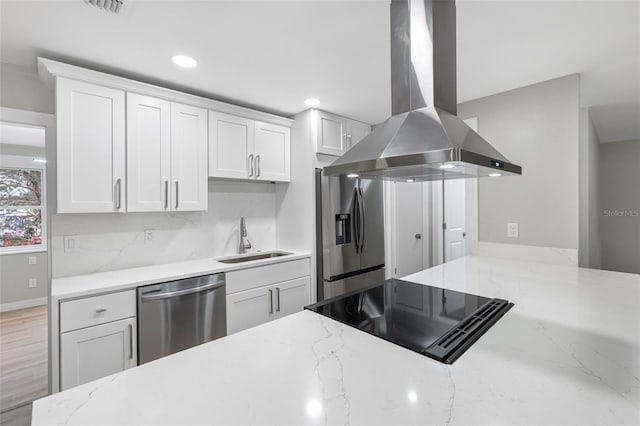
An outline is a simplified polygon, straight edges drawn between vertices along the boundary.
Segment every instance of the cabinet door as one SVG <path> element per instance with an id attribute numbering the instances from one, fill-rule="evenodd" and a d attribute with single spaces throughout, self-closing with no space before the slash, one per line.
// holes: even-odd
<path id="1" fill-rule="evenodd" d="M 136 318 L 129 318 L 121 320 L 66 333 L 61 334 L 61 389 L 63 390 L 130 368 L 137 364 L 136 327 Z"/>
<path id="2" fill-rule="evenodd" d="M 346 136 L 342 118 L 322 111 L 318 111 L 317 133 L 317 144 L 316 151 L 320 153 L 339 156 L 343 154 L 346 150 L 345 143 Z"/>
<path id="3" fill-rule="evenodd" d="M 127 93 L 127 212 L 141 212 L 164 211 L 169 209 L 169 193 L 171 158 L 171 136 L 170 132 L 171 108 L 170 102 L 137 94 Z"/>
<path id="4" fill-rule="evenodd" d="M 171 201 L 170 206 L 171 210 L 188 211 L 202 211 L 207 210 L 208 204 L 207 196 L 208 192 L 207 161 L 207 111 L 204 109 L 176 103 L 171 103 Z"/>
<path id="5" fill-rule="evenodd" d="M 255 122 L 254 154 L 255 156 L 255 175 L 258 180 L 290 182 L 290 128 L 261 122 Z"/>
<path id="6" fill-rule="evenodd" d="M 263 287 L 255 289 L 249 290 L 227 295 L 226 299 L 227 317 L 227 334 L 230 334 L 265 323 L 272 319 L 274 314 L 274 289 L 271 287 Z"/>
<path id="7" fill-rule="evenodd" d="M 298 312 L 302 311 L 304 307 L 310 303 L 310 279 L 309 276 L 297 279 L 276 284 L 275 286 L 275 300 L 274 304 L 275 308 L 275 317 L 279 318 Z"/>
<path id="8" fill-rule="evenodd" d="M 125 212 L 125 95 L 123 91 L 58 77 L 56 81 L 57 151 L 57 163 L 58 213 Z"/>
<path id="9" fill-rule="evenodd" d="M 246 179 L 255 177 L 253 152 L 254 130 L 254 121 L 246 118 L 210 111 L 209 116 L 209 176 L 213 177 Z"/>
<path id="10" fill-rule="evenodd" d="M 367 124 L 352 120 L 349 120 L 348 127 L 347 146 L 347 150 L 351 149 L 354 146 L 358 143 L 366 136 L 371 132 L 371 126 Z"/>

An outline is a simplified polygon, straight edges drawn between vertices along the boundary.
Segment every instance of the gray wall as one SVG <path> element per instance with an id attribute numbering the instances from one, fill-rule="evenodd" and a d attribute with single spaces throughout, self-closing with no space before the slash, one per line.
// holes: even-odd
<path id="1" fill-rule="evenodd" d="M 579 219 L 579 266 L 600 269 L 602 262 L 600 225 L 599 214 L 600 209 L 599 180 L 599 162 L 600 142 L 587 107 L 580 110 L 579 186 L 579 200 L 580 204 Z"/>
<path id="2" fill-rule="evenodd" d="M 47 113 L 54 113 L 54 92 L 43 84 L 35 72 L 25 68 L 6 63 L 0 63 L 0 105 L 6 107 L 31 111 Z"/>
<path id="3" fill-rule="evenodd" d="M 574 249 L 578 249 L 578 165 L 579 119 L 579 75 L 560 78 L 468 102 L 459 105 L 458 113 L 461 118 L 478 117 L 478 131 L 497 149 L 511 161 L 523 167 L 523 175 L 515 177 L 485 178 L 478 180 L 478 205 L 479 241 Z M 507 238 L 507 225 L 511 221 L 519 224 L 519 239 Z"/>
<path id="4" fill-rule="evenodd" d="M 39 253 L 9 254 L 0 256 L 0 305 L 33 299 L 44 298 L 48 296 L 47 263 L 47 252 L 37 252 Z M 28 288 L 28 280 L 31 278 L 37 278 L 37 288 Z M 29 265 L 29 256 L 36 256 L 37 265 Z"/>
<path id="5" fill-rule="evenodd" d="M 634 273 L 640 273 L 640 140 L 635 140 L 600 144 L 600 179 L 601 211 L 599 216 L 602 235 L 602 269 Z"/>

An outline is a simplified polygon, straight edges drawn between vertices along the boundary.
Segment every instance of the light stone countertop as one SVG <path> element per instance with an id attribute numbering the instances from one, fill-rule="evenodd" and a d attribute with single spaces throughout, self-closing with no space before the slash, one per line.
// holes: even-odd
<path id="1" fill-rule="evenodd" d="M 407 280 L 493 297 L 503 297 L 516 305 L 452 365 L 445 365 L 307 310 L 36 401 L 33 407 L 32 425 L 120 425 L 289 424 L 370 425 L 375 424 L 508 425 L 640 425 L 640 275 L 627 274 L 484 257 L 467 257 L 412 275 Z"/>
<path id="2" fill-rule="evenodd" d="M 52 279 L 51 287 L 52 291 L 52 299 L 57 300 L 88 296 L 96 294 L 130 289 L 146 285 L 217 273 L 227 272 L 278 263 L 286 262 L 310 257 L 309 253 L 295 252 L 283 250 L 293 254 L 291 255 L 232 264 L 222 263 L 217 261 L 231 256 L 217 258 L 192 260 L 187 261 L 140 267 L 89 274 L 57 278 Z M 247 256 L 259 254 L 259 252 L 246 253 Z"/>

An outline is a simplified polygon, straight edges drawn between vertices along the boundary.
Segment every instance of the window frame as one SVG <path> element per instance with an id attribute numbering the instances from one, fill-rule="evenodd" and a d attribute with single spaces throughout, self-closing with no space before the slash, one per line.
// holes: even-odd
<path id="1" fill-rule="evenodd" d="M 40 156 L 6 155 L 3 154 L 0 158 L 0 169 L 9 169 L 36 170 L 41 172 L 41 206 L 15 206 L 16 209 L 20 207 L 27 208 L 40 208 L 41 214 L 41 229 L 42 243 L 38 245 L 16 246 L 4 247 L 0 246 L 0 256 L 4 255 L 45 252 L 48 250 L 47 216 L 46 191 L 46 163 L 34 163 L 33 158 L 44 158 L 44 155 Z"/>

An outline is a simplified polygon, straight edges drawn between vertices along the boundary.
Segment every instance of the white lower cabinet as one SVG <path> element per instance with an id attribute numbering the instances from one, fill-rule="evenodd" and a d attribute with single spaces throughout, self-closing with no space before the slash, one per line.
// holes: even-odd
<path id="1" fill-rule="evenodd" d="M 136 317 L 126 319 L 61 334 L 61 389 L 63 390 L 136 366 L 137 362 L 137 354 Z"/>
<path id="2" fill-rule="evenodd" d="M 135 290 L 130 290 L 67 301 L 60 302 L 60 389 L 64 390 L 132 367 L 137 366 L 137 332 Z"/>
<path id="3" fill-rule="evenodd" d="M 310 292 L 309 259 L 303 259 L 227 273 L 227 295 L 226 299 L 227 319 L 227 333 L 230 334 L 274 320 L 300 311 L 310 303 Z"/>

